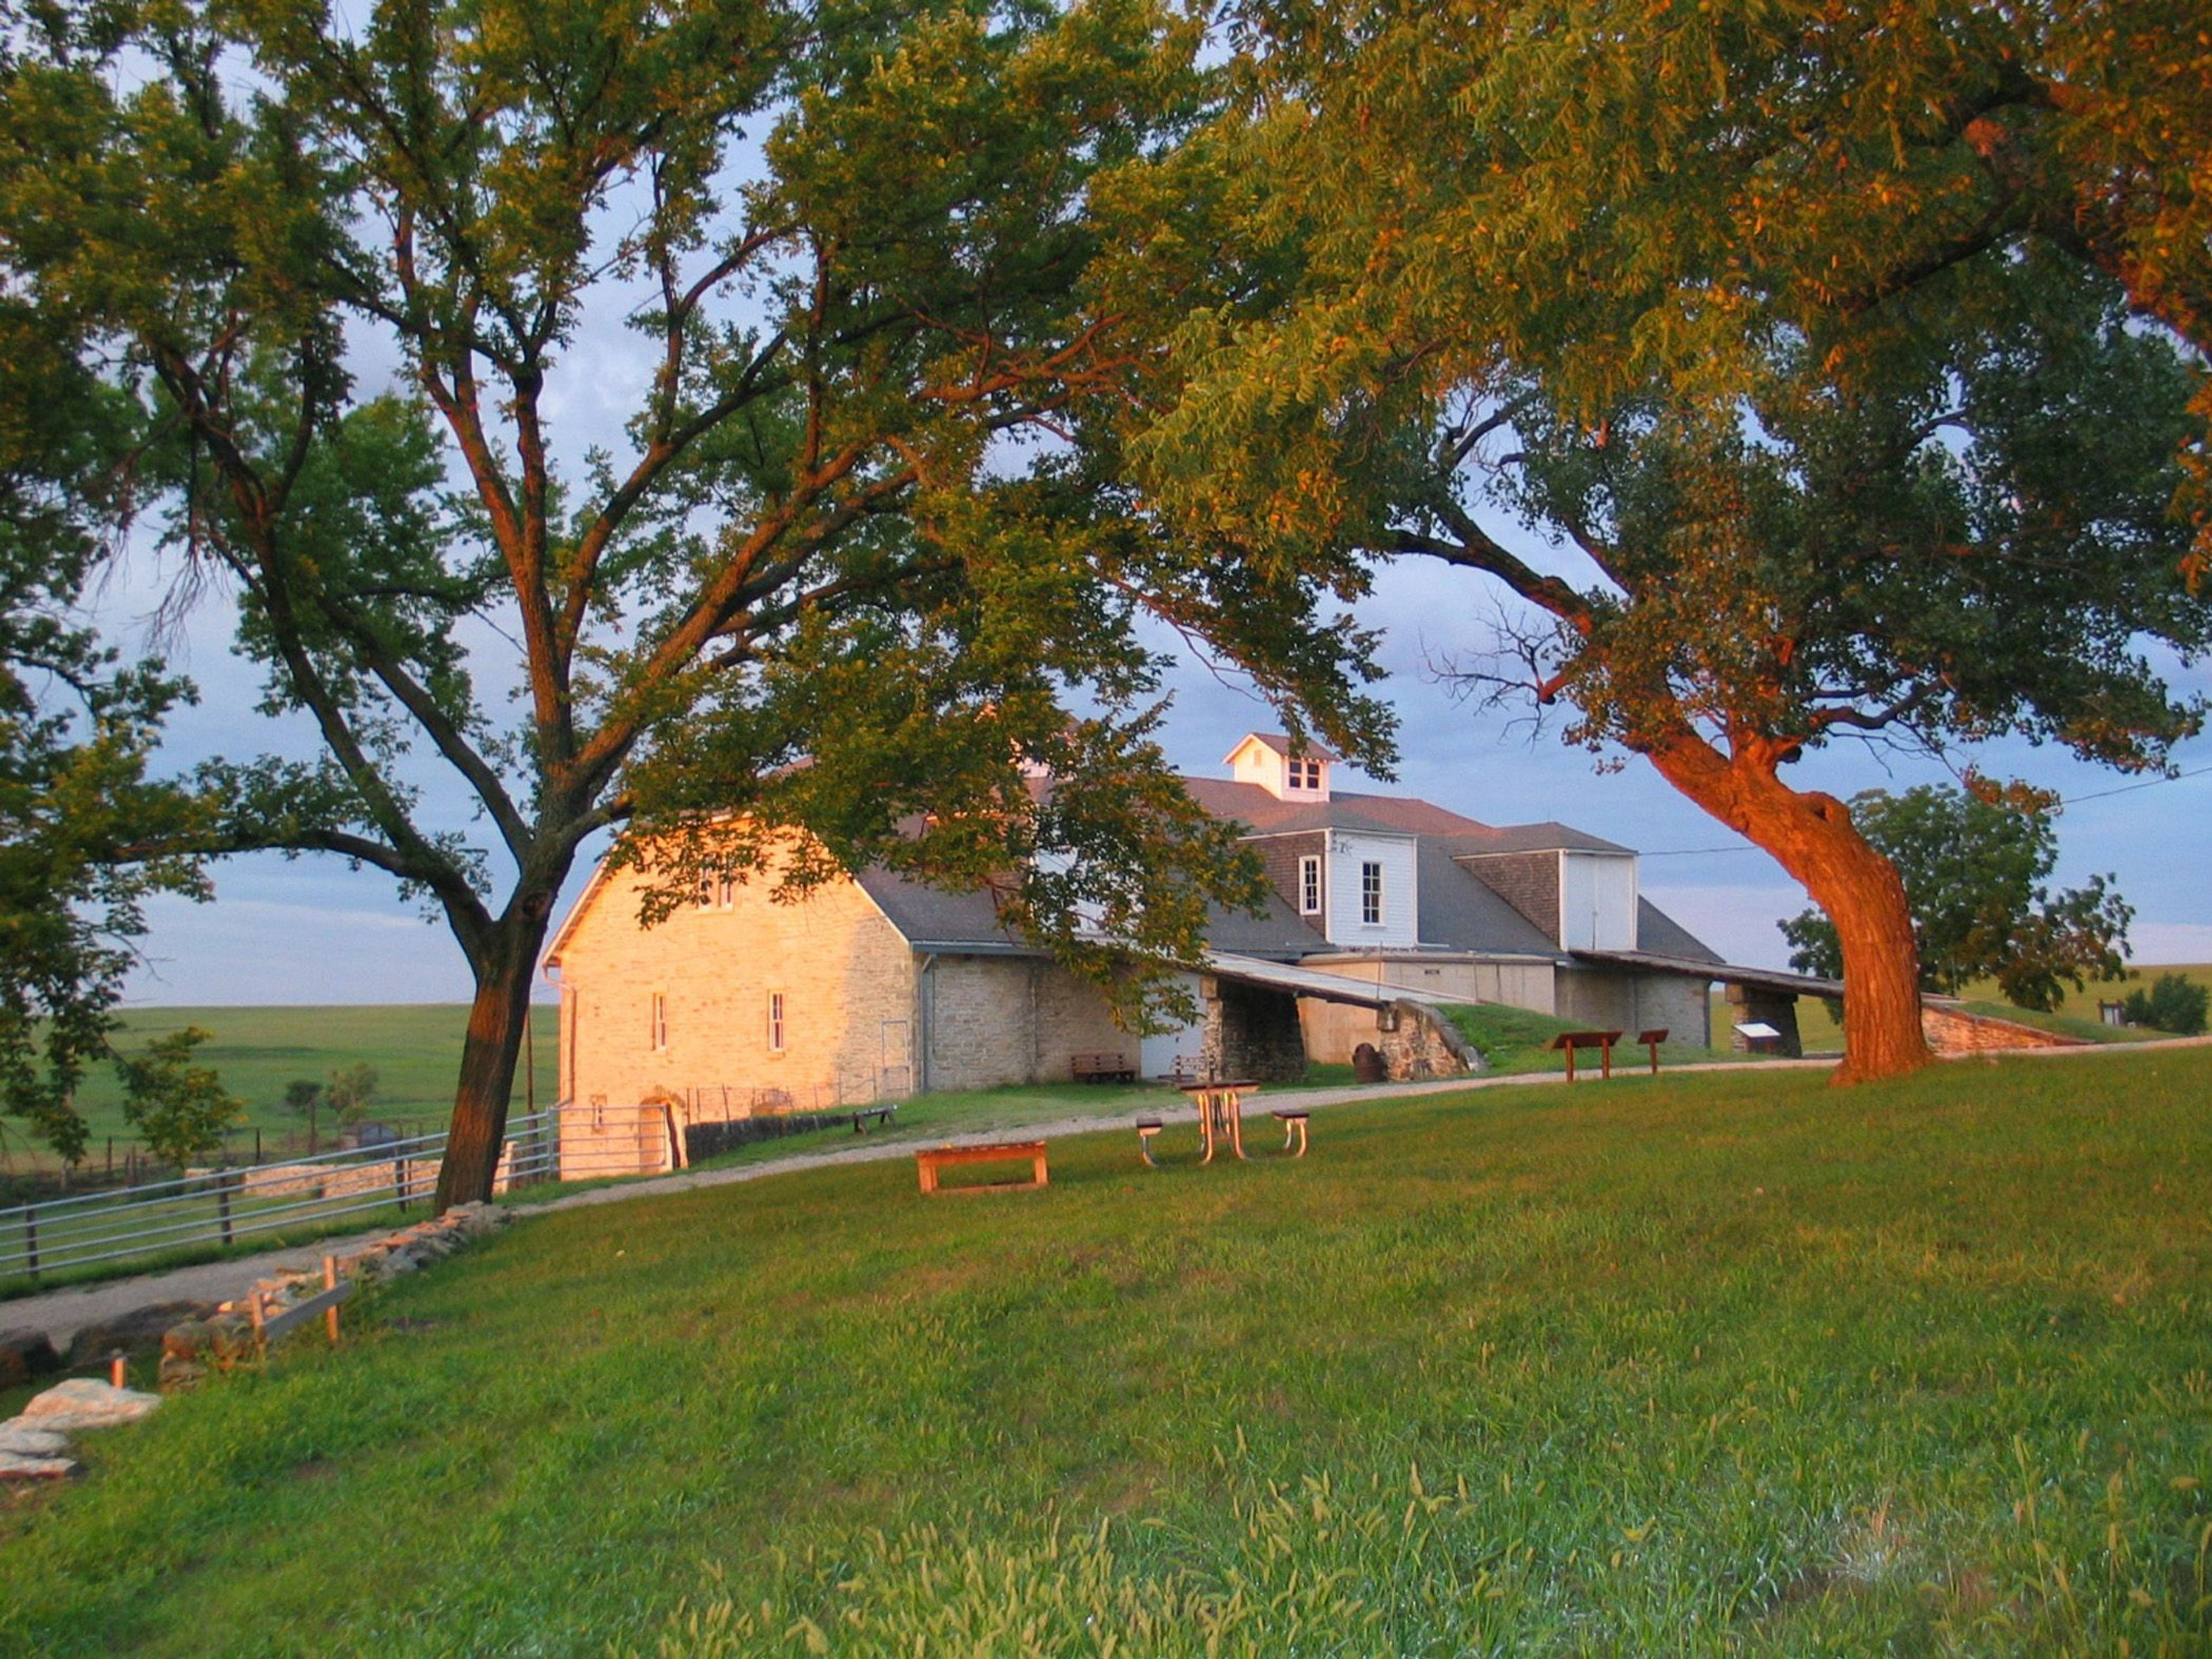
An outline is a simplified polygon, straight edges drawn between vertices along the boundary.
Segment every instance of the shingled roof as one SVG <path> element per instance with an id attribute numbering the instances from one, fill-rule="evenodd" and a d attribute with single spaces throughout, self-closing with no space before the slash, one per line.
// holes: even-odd
<path id="1" fill-rule="evenodd" d="M 877 868 L 860 872 L 859 883 L 900 933 L 915 948 L 956 951 L 1036 955 L 1044 953 L 1000 923 L 989 894 L 981 891 L 951 892 Z M 1323 937 L 1297 916 L 1279 896 L 1270 892 L 1263 915 L 1254 916 L 1215 908 L 1210 911 L 1206 939 L 1211 948 L 1286 962 L 1328 947 Z"/>

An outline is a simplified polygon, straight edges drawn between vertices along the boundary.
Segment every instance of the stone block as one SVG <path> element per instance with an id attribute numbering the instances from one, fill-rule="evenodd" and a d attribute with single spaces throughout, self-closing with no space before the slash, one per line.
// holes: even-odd
<path id="1" fill-rule="evenodd" d="M 67 1451 L 67 1437 L 58 1430 L 41 1427 L 16 1418 L 0 1422 L 0 1454 L 33 1457 L 57 1455 Z"/>
<path id="2" fill-rule="evenodd" d="M 0 1481 L 20 1481 L 73 1478 L 82 1474 L 82 1465 L 66 1456 L 35 1457 L 0 1453 Z"/>
<path id="3" fill-rule="evenodd" d="M 158 1379 L 160 1389 L 164 1394 L 186 1391 L 197 1386 L 206 1376 L 207 1367 L 193 1358 L 165 1353 L 160 1364 Z"/>
<path id="4" fill-rule="evenodd" d="M 31 1425 L 67 1433 L 119 1425 L 140 1420 L 162 1403 L 160 1395 L 113 1386 L 106 1382 L 87 1378 L 70 1378 L 40 1394 L 25 1406 L 20 1420 Z"/>

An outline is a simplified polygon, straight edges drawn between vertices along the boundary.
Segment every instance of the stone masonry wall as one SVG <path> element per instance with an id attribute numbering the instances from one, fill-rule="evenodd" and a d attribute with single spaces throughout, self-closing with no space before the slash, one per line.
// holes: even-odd
<path id="1" fill-rule="evenodd" d="M 1201 1065 L 1206 1076 L 1221 1079 L 1249 1079 L 1260 1081 L 1297 1081 L 1304 1076 L 1306 1055 L 1297 1000 L 1288 994 L 1208 976 L 1205 982 L 1206 1023 L 1201 1048 Z"/>
<path id="2" fill-rule="evenodd" d="M 1641 1030 L 1667 1029 L 1672 1042 L 1702 1048 L 1710 1045 L 1710 994 L 1705 982 L 1680 976 L 1577 968 L 1559 972 L 1559 1017 L 1590 1029 L 1618 1029 L 1632 1038 Z"/>
<path id="3" fill-rule="evenodd" d="M 1486 1069 L 1480 1055 L 1426 1009 L 1413 1003 L 1398 1003 L 1389 1012 L 1389 1027 L 1377 1037 L 1377 1048 L 1392 1081 L 1413 1081 L 1450 1077 Z"/>
<path id="4" fill-rule="evenodd" d="M 1053 963 L 1039 959 L 945 955 L 928 969 L 930 1053 L 925 1073 L 932 1091 L 969 1090 L 1070 1079 L 1073 1054 L 1119 1051 L 1137 1063 L 1139 1039 L 1115 1026 L 1104 995 Z"/>
<path id="5" fill-rule="evenodd" d="M 1923 1033 L 1931 1048 L 1941 1054 L 1975 1053 L 2021 1048 L 2088 1046 L 2085 1039 L 2049 1031 L 2024 1024 L 1942 1006 L 1923 1005 L 1922 1014 Z"/>
<path id="6" fill-rule="evenodd" d="M 562 950 L 559 975 L 563 990 L 560 1066 L 562 1096 L 580 1104 L 635 1105 L 653 1097 L 711 1086 L 785 1090 L 797 1106 L 830 1094 L 856 1103 L 911 1088 L 915 958 L 905 940 L 855 883 L 831 883 L 798 903 L 775 903 L 769 872 L 735 890 L 729 908 L 687 907 L 649 930 L 638 923 L 639 881 L 634 872 L 623 872 L 606 884 Z M 784 1049 L 769 1048 L 769 998 L 773 991 L 784 994 Z M 655 992 L 665 997 L 666 1046 L 654 1047 L 650 1001 Z"/>

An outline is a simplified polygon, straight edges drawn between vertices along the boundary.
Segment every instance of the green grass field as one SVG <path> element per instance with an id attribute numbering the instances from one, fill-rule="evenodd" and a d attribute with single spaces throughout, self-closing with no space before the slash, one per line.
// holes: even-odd
<path id="1" fill-rule="evenodd" d="M 2058 1009 L 2048 1015 L 2017 1009 L 2004 1001 L 1994 981 L 1968 986 L 1964 1000 L 1976 1011 L 2103 1042 L 2151 1040 L 2164 1035 L 2156 1031 L 2106 1027 L 2099 1022 L 2098 1006 L 2102 1000 L 2124 1000 L 2130 990 L 2147 987 L 2163 974 L 2179 973 L 2195 982 L 2212 985 L 2212 964 L 2142 964 L 2131 969 L 2124 981 L 2094 982 L 2078 993 L 2068 988 Z M 1802 1044 L 1807 1053 L 1840 1053 L 1844 1046 L 1842 1030 L 1822 1000 L 1802 997 L 1796 1005 Z M 1726 1002 L 1717 993 L 1712 999 L 1712 1041 L 1717 1048 L 1726 1048 L 1730 1029 Z"/>
<path id="2" fill-rule="evenodd" d="M 1055 1141 L 1048 1190 L 927 1201 L 901 1161 L 532 1218 L 480 1249 L 376 1294 L 340 1352 L 306 1337 L 270 1368 L 174 1400 L 145 1425 L 89 1441 L 90 1478 L 0 1515 L 0 1653 L 657 1654 L 2201 1653 L 2212 1632 L 2212 1051 L 1945 1065 L 1902 1082 L 1837 1092 L 1815 1073 L 1725 1073 L 1379 1103 L 1320 1113 L 1306 1160 L 1144 1170 L 1126 1131 Z"/>
<path id="3" fill-rule="evenodd" d="M 246 1121 L 234 1144 L 248 1144 L 257 1127 L 270 1147 L 288 1134 L 304 1137 L 305 1121 L 283 1109 L 284 1086 L 297 1078 L 323 1082 L 338 1067 L 364 1061 L 378 1068 L 380 1082 L 370 1114 L 378 1118 L 440 1127 L 450 1111 L 467 1017 L 465 1005 L 361 1005 L 357 1006 L 165 1007 L 126 1010 L 115 1044 L 127 1053 L 142 1048 L 149 1039 L 192 1024 L 210 1030 L 216 1038 L 199 1051 L 200 1060 L 216 1068 L 229 1092 L 245 1103 Z M 103 1161 L 107 1138 L 135 1146 L 136 1133 L 121 1115 L 121 1092 L 111 1067 L 99 1066 L 88 1074 L 78 1101 L 92 1130 L 92 1161 Z M 550 1006 L 533 1009 L 540 1103 L 554 1100 L 558 1012 Z M 21 1126 L 0 1117 L 9 1160 L 16 1168 L 52 1162 L 24 1139 Z M 331 1128 L 325 1111 L 320 1127 L 326 1138 Z M 521 1084 L 518 1074 L 516 1109 L 520 1109 Z"/>

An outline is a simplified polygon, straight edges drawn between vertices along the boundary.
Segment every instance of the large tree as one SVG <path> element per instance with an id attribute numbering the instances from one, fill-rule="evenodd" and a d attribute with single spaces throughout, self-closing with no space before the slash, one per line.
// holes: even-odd
<path id="1" fill-rule="evenodd" d="M 2154 766 L 2200 720 L 2145 651 L 2154 639 L 2188 657 L 2212 640 L 2180 495 L 2205 437 L 2197 282 L 2204 219 L 2154 137 L 2168 110 L 2194 106 L 2201 52 L 2166 43 L 2181 82 L 2106 63 L 2112 44 L 2077 29 L 2032 73 L 2033 19 L 1939 0 L 1901 9 L 1596 4 L 1572 9 L 1460 0 L 1449 5 L 1242 8 L 1247 96 L 1188 156 L 1193 218 L 1178 275 L 1147 290 L 1172 343 L 1135 453 L 1159 503 L 1192 535 L 1216 536 L 1263 580 L 1295 568 L 1355 587 L 1376 559 L 1422 556 L 1474 572 L 1508 596 L 1507 649 L 1471 668 L 1477 683 L 1572 706 L 1570 738 L 1641 754 L 1691 799 L 1775 855 L 1835 923 L 1849 994 L 1845 1081 L 1924 1063 L 1911 920 L 1902 884 L 1832 795 L 1794 783 L 1787 769 L 1844 738 L 1935 749 L 2011 730 L 2129 767 Z M 2005 161 L 2033 149 L 2042 173 Z"/>
<path id="2" fill-rule="evenodd" d="M 232 811 L 212 846 L 325 851 L 386 872 L 441 909 L 476 977 L 440 1204 L 489 1190 L 535 968 L 557 891 L 587 841 L 620 826 L 669 899 L 704 869 L 757 867 L 771 838 L 847 865 L 886 857 L 933 879 L 995 880 L 1010 916 L 1139 1002 L 1147 964 L 1188 949 L 1206 901 L 1249 898 L 1253 878 L 1168 778 L 1150 733 L 1156 672 L 1114 573 L 1142 544 L 1066 458 L 1060 416 L 1127 366 L 1085 273 L 1096 244 L 1087 193 L 1171 125 L 1186 94 L 1190 32 L 1145 0 L 1012 8 L 951 0 L 890 9 L 750 0 L 387 0 L 354 20 L 309 0 L 39 9 L 17 22 L 0 118 L 0 232 L 13 277 L 43 306 L 96 319 L 111 376 L 141 395 L 170 539 L 237 596 L 240 646 L 267 665 L 270 709 L 311 722 L 325 757 L 213 769 Z M 611 400 L 628 400 L 627 425 L 589 422 Z"/>
<path id="3" fill-rule="evenodd" d="M 202 893 L 199 869 L 177 848 L 204 820 L 188 793 L 150 779 L 149 763 L 164 714 L 188 689 L 150 663 L 123 663 L 87 623 L 82 605 L 98 567 L 103 513 L 127 485 L 131 419 L 112 393 L 57 344 L 54 324 L 16 300 L 0 305 L 0 1106 L 71 1163 L 82 1156 L 88 1132 L 73 1096 L 88 1066 L 112 1057 L 116 1004 L 144 927 L 143 901 L 155 891 Z"/>
<path id="4" fill-rule="evenodd" d="M 2118 980 L 2124 977 L 2127 931 L 2133 912 L 2105 875 L 2052 895 L 2045 883 L 2057 863 L 2056 800 L 2050 796 L 1971 778 L 1966 788 L 1921 785 L 1897 794 L 1875 789 L 1859 793 L 1849 803 L 1856 826 L 1899 872 L 1913 917 L 1923 988 L 1949 995 L 1979 980 L 1994 980 L 2008 1000 L 2021 1007 L 2055 1012 L 2069 983 L 2080 991 L 2089 979 Z M 1833 978 L 1842 972 L 1840 945 L 1833 924 L 1815 909 L 1780 923 L 1800 971 Z"/>

